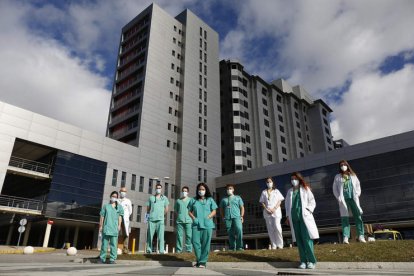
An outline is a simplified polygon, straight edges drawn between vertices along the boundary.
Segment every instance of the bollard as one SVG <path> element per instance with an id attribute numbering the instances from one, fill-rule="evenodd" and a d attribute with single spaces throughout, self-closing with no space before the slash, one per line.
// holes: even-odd
<path id="1" fill-rule="evenodd" d="M 166 245 L 166 249 L 164 253 L 167 254 L 168 252 L 169 247 L 167 243 Z"/>
<path id="2" fill-rule="evenodd" d="M 136 240 L 134 237 L 132 245 L 132 254 L 135 254 L 135 244 Z"/>
<path id="3" fill-rule="evenodd" d="M 175 247 L 173 247 L 172 252 L 174 255 L 175 253 Z"/>

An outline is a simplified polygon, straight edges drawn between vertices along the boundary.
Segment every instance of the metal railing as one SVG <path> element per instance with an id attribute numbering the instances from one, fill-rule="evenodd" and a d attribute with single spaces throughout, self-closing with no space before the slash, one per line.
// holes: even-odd
<path id="1" fill-rule="evenodd" d="M 39 200 L 30 199 L 4 195 L 0 195 L 0 206 L 5 206 L 11 208 L 17 208 L 25 210 L 30 210 L 42 212 L 43 210 L 44 202 Z"/>
<path id="2" fill-rule="evenodd" d="M 29 160 L 18 157 L 12 156 L 9 162 L 9 166 L 15 167 L 23 169 L 32 171 L 46 174 L 50 174 L 51 170 L 51 165 L 44 163 L 37 162 L 32 160 Z"/>

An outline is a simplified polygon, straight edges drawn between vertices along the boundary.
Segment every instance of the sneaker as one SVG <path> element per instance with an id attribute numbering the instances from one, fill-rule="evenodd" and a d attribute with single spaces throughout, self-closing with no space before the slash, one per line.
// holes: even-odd
<path id="1" fill-rule="evenodd" d="M 115 264 L 117 263 L 113 260 L 111 260 L 110 259 L 109 264 Z"/>
<path id="2" fill-rule="evenodd" d="M 193 268 L 197 268 L 199 265 L 200 264 L 196 263 L 193 265 Z"/>
<path id="3" fill-rule="evenodd" d="M 306 263 L 302 262 L 298 267 L 300 269 L 306 269 Z"/>
<path id="4" fill-rule="evenodd" d="M 201 264 L 197 267 L 200 268 L 206 268 L 206 266 Z"/>
<path id="5" fill-rule="evenodd" d="M 360 235 L 358 239 L 358 241 L 362 243 L 366 243 L 365 237 L 362 235 Z"/>
<path id="6" fill-rule="evenodd" d="M 315 269 L 315 264 L 310 262 L 308 262 L 307 265 L 307 269 Z"/>
<path id="7" fill-rule="evenodd" d="M 343 236 L 343 243 L 345 244 L 349 244 L 349 238 L 345 236 L 344 238 Z"/>

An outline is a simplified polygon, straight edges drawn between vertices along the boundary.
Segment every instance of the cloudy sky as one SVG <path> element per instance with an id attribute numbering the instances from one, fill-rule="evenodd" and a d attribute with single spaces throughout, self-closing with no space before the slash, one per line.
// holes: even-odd
<path id="1" fill-rule="evenodd" d="M 335 139 L 342 138 L 353 144 L 414 129 L 414 15 L 414 1 L 393 0 L 299 1 L 253 0 L 212 0 L 208 1 L 176 0 L 154 1 L 174 16 L 187 7 L 219 32 L 220 38 L 220 58 L 234 58 L 240 60 L 249 73 L 258 75 L 268 81 L 282 77 L 293 85 L 301 84 L 316 98 L 323 98 L 333 108 L 332 128 Z M 48 1 L 0 0 L 0 100 L 103 134 L 105 130 L 117 50 L 121 28 L 152 2 L 144 0 Z"/>

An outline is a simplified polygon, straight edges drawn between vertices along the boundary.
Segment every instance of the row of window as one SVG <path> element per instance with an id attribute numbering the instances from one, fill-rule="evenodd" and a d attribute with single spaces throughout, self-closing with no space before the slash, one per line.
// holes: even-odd
<path id="1" fill-rule="evenodd" d="M 153 193 L 154 181 L 156 181 L 158 185 L 160 182 L 160 180 L 156 180 L 149 178 L 148 185 L 148 193 L 151 194 Z M 131 184 L 130 188 L 131 192 L 136 190 L 137 180 L 137 176 L 134 174 L 132 174 L 131 179 Z M 118 175 L 118 171 L 117 169 L 113 169 L 112 180 L 112 186 L 115 187 L 117 186 Z M 127 173 L 123 171 L 122 171 L 121 175 L 121 179 L 120 186 L 122 187 L 126 187 L 126 183 Z M 144 192 L 144 188 L 145 178 L 142 176 L 140 176 L 139 183 L 138 191 L 140 192 Z M 164 183 L 164 194 L 165 196 L 169 196 L 169 183 L 165 182 L 167 183 Z M 175 198 L 175 185 L 171 183 L 171 198 Z"/>
<path id="2" fill-rule="evenodd" d="M 198 150 L 198 161 L 202 162 L 207 163 L 207 151 L 205 150 L 203 151 L 200 147 Z M 203 154 L 204 151 L 204 156 Z"/>

